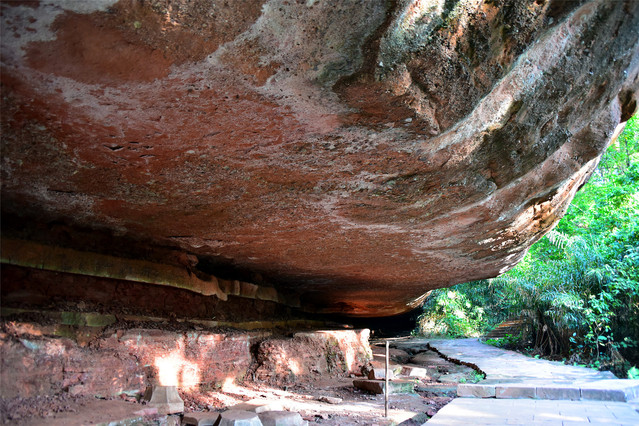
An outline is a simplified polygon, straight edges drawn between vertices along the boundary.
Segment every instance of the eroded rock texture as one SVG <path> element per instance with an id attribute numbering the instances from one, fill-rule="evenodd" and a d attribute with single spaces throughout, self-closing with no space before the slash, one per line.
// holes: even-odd
<path id="1" fill-rule="evenodd" d="M 494 276 L 515 265 L 529 246 L 556 223 L 579 187 L 589 176 L 620 122 L 627 120 L 636 108 L 639 61 L 639 2 L 595 0 L 368 0 L 364 1 L 286 0 L 150 0 L 32 1 L 2 1 L 2 208 L 6 233 L 37 238 L 38 229 L 67 226 L 66 245 L 88 243 L 73 238 L 73 228 L 96 229 L 151 246 L 176 248 L 196 257 L 209 268 L 248 272 L 281 290 L 298 294 L 305 309 L 361 315 L 386 315 L 409 310 L 428 289 Z M 97 247 L 107 253 L 114 247 Z"/>

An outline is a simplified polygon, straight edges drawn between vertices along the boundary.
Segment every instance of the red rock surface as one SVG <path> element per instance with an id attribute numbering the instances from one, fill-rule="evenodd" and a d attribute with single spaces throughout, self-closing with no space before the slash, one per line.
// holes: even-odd
<path id="1" fill-rule="evenodd" d="M 291 338 L 266 339 L 257 346 L 255 363 L 252 374 L 254 380 L 280 385 L 284 383 L 293 383 L 299 380 L 318 379 L 325 375 L 346 375 L 351 374 L 362 375 L 362 368 L 367 367 L 372 359 L 372 353 L 368 343 L 370 331 L 366 330 L 325 331 L 297 333 Z"/>
<path id="2" fill-rule="evenodd" d="M 92 396 L 141 395 L 149 385 L 179 386 L 180 390 L 198 393 L 234 384 L 245 379 L 279 385 L 295 382 L 301 379 L 316 379 L 357 373 L 371 360 L 371 351 L 368 340 L 369 330 L 314 331 L 295 334 L 292 338 L 274 337 L 267 331 L 248 333 L 201 330 L 173 330 L 168 326 L 161 328 L 105 328 L 88 343 L 80 339 L 56 337 L 50 328 L 36 323 L 17 321 L 2 321 L 0 332 L 0 375 L 3 385 L 0 389 L 0 398 L 28 397 L 68 393 L 73 396 Z"/>
<path id="3" fill-rule="evenodd" d="M 401 1 L 248 1 L 242 2 L 162 0 L 40 1 L 2 2 L 2 211 L 22 224 L 2 232 L 15 233 L 24 228 L 64 223 L 72 229 L 97 229 L 158 247 L 176 247 L 217 267 L 260 275 L 269 284 L 300 295 L 305 309 L 361 315 L 386 315 L 408 310 L 429 289 L 497 275 L 516 264 L 527 248 L 559 220 L 574 194 L 591 173 L 618 125 L 637 109 L 639 1 Z"/>
<path id="4" fill-rule="evenodd" d="M 228 380 L 242 379 L 252 361 L 249 349 L 251 340 L 259 335 L 218 333 L 203 331 L 181 332 L 147 329 L 118 330 L 110 336 L 98 336 L 87 346 L 80 346 L 75 340 L 44 335 L 31 335 L 24 332 L 25 327 L 19 327 L 13 323 L 8 323 L 0 338 L 0 353 L 2 357 L 2 398 L 19 396 L 52 395 L 65 391 L 73 395 L 100 396 L 112 396 L 124 393 L 141 393 L 149 384 L 179 385 L 181 389 L 197 389 L 201 386 L 216 387 Z M 36 326 L 28 329 L 31 333 L 42 329 Z"/>

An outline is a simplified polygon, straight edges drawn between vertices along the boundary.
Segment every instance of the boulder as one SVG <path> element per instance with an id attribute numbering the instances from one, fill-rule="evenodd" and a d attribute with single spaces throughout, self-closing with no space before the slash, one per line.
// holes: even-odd
<path id="1" fill-rule="evenodd" d="M 384 380 L 386 376 L 384 368 L 374 368 L 368 372 L 368 379 L 373 380 Z M 389 379 L 393 379 L 395 376 L 392 369 L 389 369 Z"/>

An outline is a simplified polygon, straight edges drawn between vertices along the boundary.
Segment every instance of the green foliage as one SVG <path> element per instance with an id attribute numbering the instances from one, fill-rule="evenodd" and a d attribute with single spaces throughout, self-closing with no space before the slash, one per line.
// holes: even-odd
<path id="1" fill-rule="evenodd" d="M 432 292 L 425 305 L 424 312 L 418 319 L 418 333 L 422 335 L 447 335 L 453 337 L 472 336 L 476 336 L 480 335 L 482 330 L 480 329 L 484 316 L 484 308 L 472 302 L 463 290 L 440 289 Z"/>
<path id="2" fill-rule="evenodd" d="M 639 380 L 639 368 L 635 367 L 633 367 L 628 370 L 628 379 Z"/>
<path id="3" fill-rule="evenodd" d="M 485 374 L 474 371 L 473 376 L 471 379 L 471 383 L 478 383 L 483 380 L 485 379 Z"/>
<path id="4" fill-rule="evenodd" d="M 516 348 L 520 346 L 522 340 L 522 336 L 515 336 L 507 333 L 504 337 L 500 338 L 496 338 L 486 339 L 484 343 L 497 347 L 510 349 L 512 348 Z"/>
<path id="5" fill-rule="evenodd" d="M 434 292 L 427 302 L 422 317 L 433 329 L 456 336 L 477 334 L 511 316 L 526 318 L 532 332 L 521 340 L 530 340 L 532 354 L 567 358 L 569 362 L 614 370 L 619 374 L 638 374 L 637 369 L 629 369 L 632 364 L 639 364 L 639 200 L 639 120 L 634 116 L 627 124 L 625 130 L 610 146 L 590 180 L 576 195 L 565 216 L 554 229 L 532 247 L 524 259 L 511 271 L 495 279 L 472 283 Z M 517 344 L 500 339 L 489 342 L 496 345 Z M 426 331 L 423 320 L 420 325 L 422 332 Z"/>

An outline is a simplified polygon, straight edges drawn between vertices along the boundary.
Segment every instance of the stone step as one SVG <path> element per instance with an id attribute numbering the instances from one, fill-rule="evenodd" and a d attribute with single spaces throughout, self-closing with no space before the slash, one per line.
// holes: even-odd
<path id="1" fill-rule="evenodd" d="M 483 338 L 488 339 L 502 338 L 509 334 L 512 335 L 518 335 L 525 323 L 522 319 L 515 319 L 509 320 L 503 322 L 494 329 L 485 334 Z"/>
<path id="2" fill-rule="evenodd" d="M 587 382 L 577 382 L 570 384 L 509 383 L 499 383 L 487 384 L 483 383 L 473 384 L 460 384 L 457 388 L 457 394 L 461 397 L 491 398 L 504 399 L 517 399 L 524 398 L 550 400 L 574 400 L 606 401 L 627 402 L 639 397 L 639 380 L 610 379 Z"/>
<path id="3" fill-rule="evenodd" d="M 386 381 L 362 379 L 357 379 L 353 381 L 353 385 L 357 388 L 376 394 L 384 394 L 385 382 Z M 393 380 L 389 382 L 389 394 L 414 393 L 415 382 L 410 380 Z"/>

